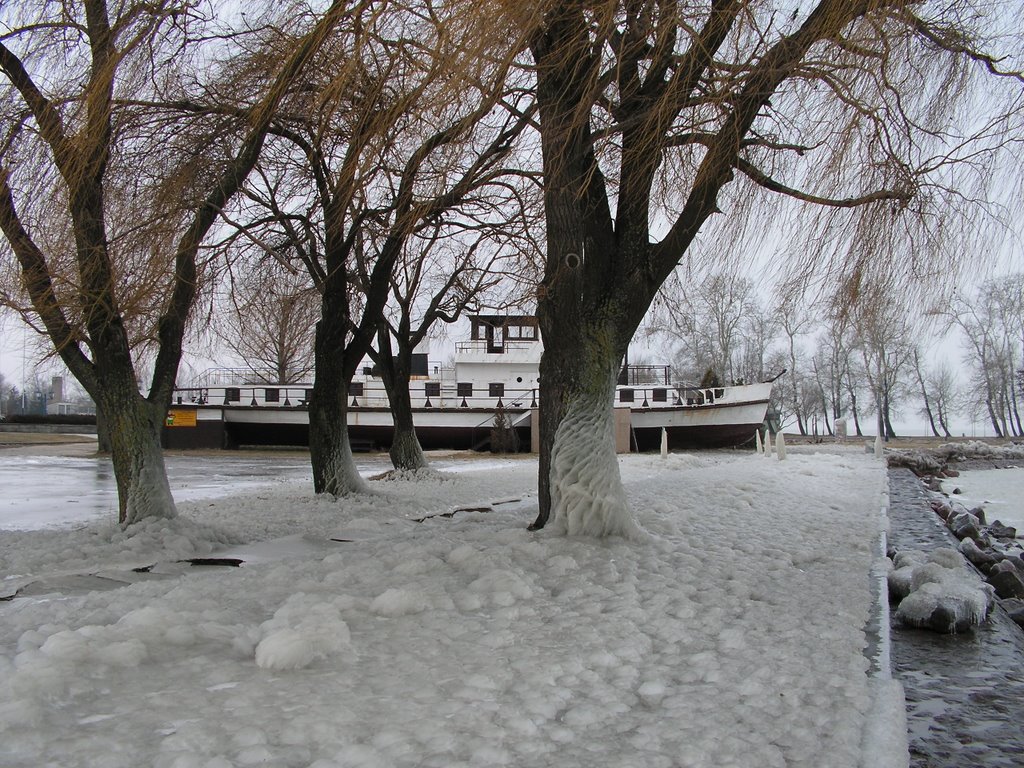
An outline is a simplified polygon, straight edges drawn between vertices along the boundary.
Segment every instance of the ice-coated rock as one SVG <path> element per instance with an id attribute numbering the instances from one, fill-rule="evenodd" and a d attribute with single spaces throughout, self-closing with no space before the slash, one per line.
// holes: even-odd
<path id="1" fill-rule="evenodd" d="M 1015 598 L 1003 600 L 1002 605 L 1012 620 L 1019 625 L 1024 627 L 1024 600 Z"/>
<path id="2" fill-rule="evenodd" d="M 973 525 L 976 527 L 980 525 L 979 519 L 969 512 L 961 511 L 954 514 L 947 519 L 947 525 L 954 533 L 957 529 L 967 525 Z"/>
<path id="3" fill-rule="evenodd" d="M 1024 599 L 1024 580 L 1013 565 L 1004 561 L 992 567 L 988 577 L 989 582 L 994 588 L 998 596 L 1005 599 L 1009 598 Z"/>
<path id="4" fill-rule="evenodd" d="M 1015 539 L 1017 536 L 1017 531 L 1014 527 L 1003 524 L 1000 520 L 995 520 L 988 526 L 987 530 L 988 534 L 997 539 Z"/>
<path id="5" fill-rule="evenodd" d="M 973 539 L 967 538 L 960 542 L 960 552 L 976 567 L 986 573 L 997 561 L 997 558 L 985 551 L 981 549 Z"/>

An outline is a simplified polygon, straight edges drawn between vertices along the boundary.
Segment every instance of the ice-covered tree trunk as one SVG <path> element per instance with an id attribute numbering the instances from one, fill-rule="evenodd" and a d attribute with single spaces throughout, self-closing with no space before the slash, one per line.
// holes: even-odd
<path id="1" fill-rule="evenodd" d="M 567 410 L 556 431 L 551 452 L 549 482 L 551 502 L 550 525 L 557 532 L 572 535 L 610 536 L 615 535 L 630 536 L 638 530 L 630 514 L 621 480 L 615 449 L 614 395 L 619 359 L 594 359 L 591 354 L 586 376 L 578 389 L 567 397 Z"/>
<path id="2" fill-rule="evenodd" d="M 119 523 L 123 526 L 128 526 L 147 518 L 169 518 L 176 516 L 176 508 L 169 488 L 160 438 L 166 408 L 156 406 L 147 400 L 133 387 L 106 380 L 97 394 L 97 405 L 105 423 L 118 491 Z"/>

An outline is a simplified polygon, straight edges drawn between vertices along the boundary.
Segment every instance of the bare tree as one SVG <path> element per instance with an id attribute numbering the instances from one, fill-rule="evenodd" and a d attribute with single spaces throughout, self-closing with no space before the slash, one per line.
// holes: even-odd
<path id="1" fill-rule="evenodd" d="M 778 320 L 785 339 L 786 365 L 788 372 L 787 381 L 789 385 L 787 403 L 790 407 L 797 421 L 797 427 L 801 435 L 807 434 L 804 411 L 801 407 L 800 394 L 804 376 L 804 363 L 797 338 L 806 334 L 810 330 L 812 315 L 802 304 L 801 297 L 788 297 L 779 307 Z"/>
<path id="2" fill-rule="evenodd" d="M 958 161 L 980 156 L 1012 128 L 1006 121 L 950 123 L 948 105 L 964 94 L 970 68 L 986 74 L 999 71 L 998 56 L 987 54 L 976 30 L 966 28 L 970 0 L 931 5 L 901 0 L 858 2 L 827 0 L 779 8 L 775 4 L 727 0 L 698 6 L 676 2 L 557 1 L 509 6 L 506 12 L 528 31 L 536 71 L 545 184 L 547 260 L 537 308 L 546 345 L 542 365 L 540 512 L 535 527 L 544 525 L 552 513 L 561 531 L 612 535 L 632 530 L 613 452 L 611 395 L 622 356 L 657 291 L 679 262 L 698 249 L 726 255 L 736 244 L 700 244 L 701 234 L 728 236 L 708 220 L 725 210 L 735 222 L 754 224 L 746 214 L 763 199 L 758 188 L 837 214 L 825 217 L 829 227 L 805 247 L 809 264 L 835 267 L 851 297 L 868 274 L 898 267 L 908 256 L 882 244 L 903 242 L 926 204 L 947 202 L 943 190 L 964 182 L 956 173 Z M 1013 79 L 1013 99 L 1021 81 Z"/>
<path id="3" fill-rule="evenodd" d="M 530 259 L 523 257 L 529 247 L 524 217 L 512 215 L 502 222 L 477 222 L 469 233 L 460 226 L 437 226 L 407 242 L 402 259 L 391 276 L 391 302 L 378 323 L 377 346 L 369 351 L 378 367 L 388 396 L 394 423 L 389 454 L 395 469 L 415 470 L 425 467 L 427 463 L 415 432 L 410 387 L 413 352 L 428 336 L 438 322 L 453 324 L 466 312 L 477 310 L 484 304 L 491 308 L 514 306 L 523 302 L 527 291 L 533 288 L 521 277 L 530 275 Z M 520 191 L 512 200 L 522 200 Z M 515 205 L 523 213 L 525 206 Z M 520 232 L 514 231 L 518 220 Z"/>
<path id="4" fill-rule="evenodd" d="M 930 392 L 925 380 L 926 374 L 923 369 L 920 357 L 920 350 L 915 346 L 911 349 L 912 364 L 912 368 L 921 394 L 923 406 L 921 412 L 928 420 L 931 431 L 934 436 L 939 437 L 939 432 L 936 423 L 936 415 Z M 949 436 L 948 429 L 945 436 Z"/>
<path id="5" fill-rule="evenodd" d="M 277 103 L 347 6 L 337 1 L 320 18 L 298 17 L 311 31 L 279 60 L 266 77 L 248 81 L 256 97 L 233 119 L 217 126 L 222 142 L 204 142 L 182 151 L 172 117 L 128 99 L 162 88 L 193 64 L 191 43 L 204 29 L 200 9 L 187 1 L 120 4 L 111 11 L 103 0 L 4 5 L 6 28 L 0 47 L 0 68 L 8 84 L 0 92 L 0 107 L 6 118 L 0 153 L 0 226 L 10 245 L 30 304 L 19 308 L 46 333 L 66 366 L 92 396 L 109 431 L 119 499 L 119 519 L 125 526 L 147 517 L 175 515 L 159 440 L 182 350 L 182 340 L 201 276 L 196 253 L 221 209 L 237 191 L 256 161 Z M 152 373 L 148 394 L 141 396 L 134 352 L 143 341 L 152 351 Z M 207 65 L 215 62 L 212 48 L 198 53 Z M 231 148 L 224 156 L 206 150 Z M 230 49 L 225 36 L 217 45 Z"/>
<path id="6" fill-rule="evenodd" d="M 213 318 L 214 334 L 234 352 L 257 381 L 269 384 L 295 383 L 309 379 L 313 369 L 313 345 L 316 322 L 319 316 L 319 295 L 310 283 L 304 270 L 300 272 L 292 265 L 270 259 L 254 264 L 243 265 L 232 270 L 227 294 L 221 301 L 226 305 Z"/>
<path id="7" fill-rule="evenodd" d="M 928 394 L 928 402 L 939 427 L 945 437 L 951 437 L 949 425 L 950 416 L 959 410 L 962 393 L 956 377 L 948 365 L 943 362 L 924 373 L 924 389 Z"/>
<path id="8" fill-rule="evenodd" d="M 863 294 L 858 304 L 851 309 L 855 332 L 854 341 L 863 361 L 866 379 L 871 389 L 878 418 L 879 434 L 883 434 L 886 440 L 897 436 L 892 423 L 892 415 L 898 400 L 907 392 L 906 378 L 911 371 L 916 350 L 913 344 L 919 333 L 905 305 L 890 302 L 884 292 L 879 291 L 869 294 Z"/>
<path id="9" fill-rule="evenodd" d="M 735 381 L 741 374 L 740 347 L 748 331 L 760 315 L 754 304 L 753 283 L 747 278 L 722 272 L 707 274 L 701 281 L 687 285 L 677 282 L 672 283 L 671 291 L 660 304 L 666 316 L 663 327 L 670 335 L 682 343 L 684 352 L 688 351 L 691 358 L 687 368 L 692 379 L 696 381 L 705 370 L 712 369 L 722 381 Z"/>
<path id="10" fill-rule="evenodd" d="M 1015 283 L 1022 279 L 1018 278 L 985 281 L 978 289 L 975 296 L 955 295 L 947 310 L 936 310 L 937 314 L 944 315 L 948 323 L 961 329 L 967 350 L 965 358 L 970 368 L 971 389 L 974 406 L 984 412 L 998 437 L 1021 433 L 1017 396 L 1013 384 L 1017 357 L 1016 353 L 1021 343 L 1019 332 L 1021 308 Z"/>

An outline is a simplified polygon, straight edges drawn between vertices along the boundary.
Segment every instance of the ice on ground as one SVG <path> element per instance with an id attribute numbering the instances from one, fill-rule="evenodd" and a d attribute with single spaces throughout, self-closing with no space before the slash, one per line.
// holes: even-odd
<path id="1" fill-rule="evenodd" d="M 489 470 L 370 485 L 375 492 L 334 502 L 315 498 L 303 484 L 182 505 L 180 521 L 129 544 L 108 526 L 0 536 L 3 575 L 44 573 L 72 562 L 88 570 L 126 559 L 147 560 L 298 535 L 328 539 L 340 529 L 367 534 L 318 552 L 301 547 L 236 568 L 195 571 L 107 591 L 0 602 L 0 765 L 110 766 L 507 766 L 852 768 L 899 764 L 901 746 L 874 716 L 882 701 L 898 709 L 868 678 L 864 627 L 872 613 L 870 570 L 885 482 L 884 467 L 856 451 L 816 454 L 793 449 L 781 464 L 733 453 L 620 457 L 625 490 L 643 539 L 567 537 L 525 530 L 535 517 L 535 461 L 488 461 Z M 490 512 L 409 522 L 444 509 L 489 504 L 500 498 L 523 499 Z"/>

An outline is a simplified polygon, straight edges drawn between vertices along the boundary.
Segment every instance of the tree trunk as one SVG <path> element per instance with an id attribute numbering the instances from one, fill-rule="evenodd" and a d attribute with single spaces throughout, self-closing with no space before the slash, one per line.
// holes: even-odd
<path id="1" fill-rule="evenodd" d="M 106 419 L 97 405 L 96 421 L 97 429 L 97 452 L 103 454 L 110 454 L 112 450 L 109 431 Z"/>
<path id="2" fill-rule="evenodd" d="M 852 389 L 849 390 L 851 399 L 851 413 L 854 420 L 855 430 L 855 435 L 862 438 L 863 434 L 859 420 L 859 413 L 858 415 L 856 396 Z"/>
<path id="3" fill-rule="evenodd" d="M 111 456 L 118 490 L 119 522 L 124 528 L 147 518 L 170 518 L 176 516 L 176 508 L 169 488 L 160 439 L 166 408 L 155 406 L 138 393 L 133 383 L 113 382 L 109 380 L 101 381 L 97 399 L 97 410 L 106 426 L 106 432 L 109 437 Z"/>
<path id="4" fill-rule="evenodd" d="M 550 495 L 550 521 L 558 533 L 593 536 L 634 535 L 638 530 L 629 513 L 615 451 L 614 416 L 614 392 L 622 355 L 615 344 L 604 343 L 588 334 L 578 347 L 564 343 L 567 336 L 559 336 L 549 345 L 546 336 L 542 382 L 544 392 L 541 403 L 542 425 L 546 406 L 551 410 L 548 385 L 555 376 L 552 370 L 580 372 L 575 381 L 568 380 L 571 375 L 557 375 L 561 396 L 555 404 L 564 403 L 564 416 L 558 421 L 551 445 L 549 467 L 546 473 Z"/>
<path id="5" fill-rule="evenodd" d="M 951 434 L 947 422 L 945 413 L 940 405 L 937 408 L 937 414 L 938 420 L 946 438 L 950 438 Z"/>
<path id="6" fill-rule="evenodd" d="M 395 469 L 413 471 L 426 468 L 428 464 L 415 431 L 410 391 L 411 371 L 413 348 L 398 339 L 398 355 L 392 355 L 390 331 L 382 328 L 378 334 L 379 359 L 377 363 L 389 401 L 393 422 L 392 441 L 389 450 L 389 455 Z"/>
<path id="7" fill-rule="evenodd" d="M 309 433 L 310 455 L 315 493 L 339 496 L 366 491 L 366 485 L 356 469 L 347 429 L 347 384 L 344 367 L 346 330 L 344 319 L 348 315 L 337 303 L 337 294 L 325 288 L 321 320 L 317 323 L 315 343 L 315 377 L 312 396 L 309 403 Z"/>
<path id="8" fill-rule="evenodd" d="M 884 427 L 884 435 L 886 441 L 897 437 L 891 422 L 889 395 L 888 387 L 883 391 L 882 404 L 882 416 Z"/>
<path id="9" fill-rule="evenodd" d="M 993 427 L 996 437 L 1003 437 L 1003 433 L 1000 428 L 997 416 L 992 404 L 991 398 L 986 400 L 986 404 L 991 423 Z"/>
<path id="10" fill-rule="evenodd" d="M 915 349 L 914 356 L 914 368 L 921 390 L 925 412 L 929 422 L 933 435 L 938 437 L 939 433 L 936 427 L 935 421 L 921 370 L 919 357 Z"/>

